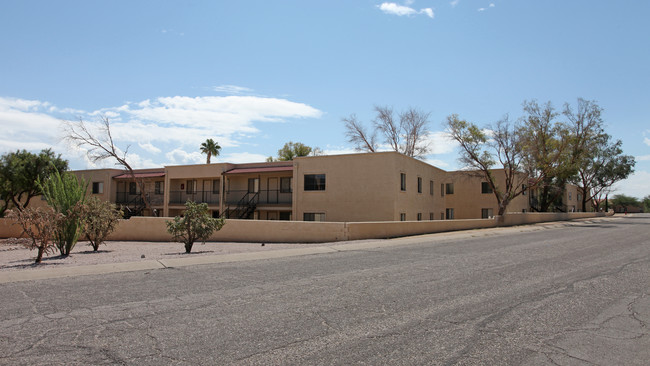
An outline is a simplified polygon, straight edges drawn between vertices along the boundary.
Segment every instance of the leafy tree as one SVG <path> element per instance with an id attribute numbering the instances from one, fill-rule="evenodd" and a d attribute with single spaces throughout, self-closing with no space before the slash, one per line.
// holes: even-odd
<path id="1" fill-rule="evenodd" d="M 535 100 L 524 102 L 523 107 L 525 113 L 518 132 L 523 158 L 523 166 L 529 177 L 538 177 L 540 182 L 536 188 L 535 205 L 537 210 L 544 212 L 549 211 L 554 202 L 558 200 L 564 192 L 566 181 L 576 173 L 576 166 L 572 159 L 569 133 L 565 125 L 556 119 L 559 115 L 549 101 L 541 107 Z"/>
<path id="2" fill-rule="evenodd" d="M 32 242 L 27 246 L 30 250 L 37 249 L 37 255 L 34 263 L 41 263 L 43 254 L 55 251 L 55 246 L 52 240 L 63 216 L 59 213 L 56 213 L 51 207 L 41 208 L 24 208 L 9 211 L 9 218 L 15 218 L 17 222 L 22 228 L 24 233 L 32 239 Z"/>
<path id="3" fill-rule="evenodd" d="M 587 203 L 595 202 L 595 198 L 601 198 L 609 192 L 612 185 L 616 182 L 627 177 L 632 171 L 634 164 L 634 158 L 623 156 L 620 142 L 611 142 L 611 136 L 605 133 L 602 115 L 603 110 L 596 102 L 578 98 L 575 108 L 566 103 L 563 113 L 567 120 L 566 125 L 569 137 L 571 164 L 575 165 L 576 173 L 568 180 L 580 186 L 582 199 L 581 205 L 583 211 L 587 211 Z M 611 159 L 607 158 L 606 154 L 613 154 L 621 158 L 618 164 L 614 161 L 618 158 Z M 629 169 L 628 173 L 624 172 Z"/>
<path id="4" fill-rule="evenodd" d="M 627 210 L 628 208 L 633 207 L 640 207 L 641 205 L 641 201 L 637 198 L 629 196 L 622 194 L 617 194 L 611 199 L 611 203 L 616 206 L 620 206 Z"/>
<path id="5" fill-rule="evenodd" d="M 30 201 L 33 197 L 41 195 L 42 193 L 36 182 L 45 179 L 55 171 L 66 171 L 68 168 L 68 162 L 59 155 L 55 155 L 50 149 L 44 149 L 38 155 L 25 150 L 21 150 L 11 153 L 4 154 L 0 159 L 0 202 L 0 217 L 2 217 L 5 211 L 11 206 L 21 209 L 28 207 Z"/>
<path id="6" fill-rule="evenodd" d="M 295 143 L 290 141 L 283 146 L 278 152 L 277 159 L 270 156 L 266 159 L 267 162 L 280 161 L 290 161 L 297 157 L 309 156 L 310 155 L 315 156 L 322 155 L 322 150 L 317 147 L 313 148 L 302 143 L 298 142 Z"/>
<path id="7" fill-rule="evenodd" d="M 82 180 L 81 182 L 71 173 L 66 173 L 60 174 L 57 170 L 53 174 L 43 181 L 38 180 L 38 184 L 47 202 L 62 218 L 58 223 L 54 236 L 57 247 L 62 255 L 67 256 L 75 245 L 81 233 L 83 221 L 80 206 L 85 202 L 88 182 Z"/>
<path id="8" fill-rule="evenodd" d="M 611 135 L 602 133 L 589 141 L 578 161 L 578 173 L 575 179 L 576 183 L 581 187 L 582 199 L 582 210 L 586 211 L 587 203 L 594 202 L 594 198 L 604 192 L 608 192 L 616 182 L 626 179 L 634 170 L 635 160 L 633 156 L 623 155 L 622 144 L 621 140 L 611 141 Z"/>
<path id="9" fill-rule="evenodd" d="M 391 107 L 375 106 L 376 117 L 373 121 L 373 129 L 369 132 L 366 128 L 357 118 L 354 114 L 342 119 L 345 125 L 348 141 L 354 145 L 356 150 L 367 152 L 377 152 L 380 148 L 377 136 L 379 134 L 383 136 L 383 141 L 392 150 L 411 157 L 422 158 L 431 151 L 427 139 L 430 133 L 428 126 L 430 113 L 425 113 L 414 108 L 410 108 L 398 114 L 397 119 Z"/>
<path id="10" fill-rule="evenodd" d="M 201 144 L 200 149 L 201 153 L 206 154 L 207 156 L 206 164 L 210 164 L 211 158 L 213 156 L 218 156 L 220 152 L 221 148 L 221 146 L 216 142 L 212 139 L 208 139 L 203 143 Z"/>
<path id="11" fill-rule="evenodd" d="M 81 212 L 83 219 L 83 225 L 82 234 L 90 243 L 94 251 L 98 251 L 99 245 L 104 242 L 107 238 L 115 229 L 119 221 L 119 219 L 123 217 L 123 213 L 113 204 L 95 197 L 90 197 L 81 207 Z"/>
<path id="12" fill-rule="evenodd" d="M 215 219 L 210 216 L 208 205 L 205 203 L 198 204 L 189 200 L 185 205 L 186 207 L 183 217 L 178 216 L 174 217 L 173 221 L 167 221 L 167 231 L 172 235 L 174 240 L 180 242 L 184 243 L 185 247 L 186 253 L 190 253 L 194 242 L 199 240 L 205 242 L 211 236 L 213 232 L 221 229 L 225 223 L 224 218 Z"/>
<path id="13" fill-rule="evenodd" d="M 138 185 L 142 200 L 146 208 L 151 211 L 151 206 L 149 197 L 146 192 L 144 179 L 136 177 L 131 165 L 127 162 L 127 156 L 130 145 L 123 151 L 115 146 L 110 127 L 110 122 L 108 118 L 104 116 L 98 126 L 88 126 L 81 118 L 77 121 L 64 121 L 63 128 L 64 136 L 64 140 L 77 147 L 86 149 L 88 159 L 94 163 L 108 159 L 114 159 L 117 165 L 123 167 L 134 182 Z"/>
<path id="14" fill-rule="evenodd" d="M 642 206 L 643 205 L 644 212 L 650 212 L 650 195 L 646 195 L 641 201 Z"/>
<path id="15" fill-rule="evenodd" d="M 513 199 L 520 195 L 526 190 L 529 179 L 523 172 L 522 164 L 523 160 L 522 148 L 517 126 L 511 124 L 507 117 L 497 122 L 496 126 L 489 131 L 480 129 L 477 125 L 458 118 L 458 115 L 454 114 L 447 118 L 447 130 L 451 137 L 459 143 L 461 149 L 459 161 L 463 164 L 476 172 L 476 174 L 484 178 L 490 186 L 498 204 L 498 215 L 503 216 L 506 212 L 507 207 Z M 505 186 L 498 185 L 494 174 L 497 164 L 503 169 L 505 180 Z M 532 185 L 536 185 L 544 174 L 540 174 Z"/>

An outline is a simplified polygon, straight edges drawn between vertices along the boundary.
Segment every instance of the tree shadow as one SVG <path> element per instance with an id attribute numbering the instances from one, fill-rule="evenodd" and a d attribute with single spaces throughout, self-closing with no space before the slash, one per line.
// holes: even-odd
<path id="1" fill-rule="evenodd" d="M 76 252 L 73 254 L 93 254 L 106 253 L 110 253 L 114 251 L 112 250 L 101 250 L 101 249 L 96 251 L 92 250 L 88 250 L 80 252 Z"/>
<path id="2" fill-rule="evenodd" d="M 165 253 L 162 255 L 170 255 L 168 256 L 175 255 L 187 255 L 198 254 L 209 253 L 213 253 L 215 252 L 211 250 L 209 251 L 195 251 L 188 253 L 184 252 L 174 253 Z"/>

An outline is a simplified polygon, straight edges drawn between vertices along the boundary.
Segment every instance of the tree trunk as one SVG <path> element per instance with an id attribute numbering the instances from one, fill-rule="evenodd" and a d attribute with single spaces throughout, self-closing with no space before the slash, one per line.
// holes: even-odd
<path id="1" fill-rule="evenodd" d="M 185 247 L 186 253 L 190 253 L 193 245 L 193 242 L 191 241 L 189 241 L 185 243 Z"/>
<path id="2" fill-rule="evenodd" d="M 46 246 L 41 243 L 41 244 L 37 249 L 37 256 L 35 262 L 37 264 L 41 263 L 43 254 Z"/>

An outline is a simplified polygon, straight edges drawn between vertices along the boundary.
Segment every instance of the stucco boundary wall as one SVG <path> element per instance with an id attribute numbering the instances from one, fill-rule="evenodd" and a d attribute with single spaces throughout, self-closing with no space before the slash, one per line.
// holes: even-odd
<path id="1" fill-rule="evenodd" d="M 315 222 L 293 221 L 228 220 L 225 226 L 211 237 L 209 241 L 238 242 L 255 242 L 312 243 L 367 239 L 381 239 L 453 231 L 519 225 L 597 217 L 603 217 L 606 213 L 512 213 L 504 216 L 500 223 L 499 218 L 487 219 L 391 222 Z M 166 231 L 166 222 L 171 218 L 133 217 L 128 220 L 122 220 L 108 239 L 118 241 L 171 241 L 172 237 Z M 10 219 L 2 218 L 0 222 L 0 238 L 19 237 L 23 231 Z"/>

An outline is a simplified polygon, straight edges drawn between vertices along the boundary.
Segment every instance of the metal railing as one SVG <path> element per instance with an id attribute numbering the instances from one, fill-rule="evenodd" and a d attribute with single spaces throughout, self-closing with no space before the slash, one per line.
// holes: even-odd
<path id="1" fill-rule="evenodd" d="M 134 194 L 129 192 L 116 192 L 116 204 L 132 204 L 130 203 L 142 204 L 142 196 L 139 192 Z M 152 192 L 147 192 L 144 194 L 148 197 L 150 205 L 155 206 L 159 206 L 163 205 L 163 194 L 155 194 Z"/>
<path id="2" fill-rule="evenodd" d="M 283 192 L 280 190 L 260 190 L 258 193 L 259 195 L 257 200 L 259 205 L 272 204 L 292 204 L 292 192 Z M 232 190 L 227 192 L 226 191 L 225 202 L 226 204 L 233 205 L 237 204 L 244 197 L 249 193 L 247 190 Z"/>
<path id="3" fill-rule="evenodd" d="M 188 201 L 192 201 L 198 203 L 219 204 L 220 194 L 212 191 L 197 191 L 189 193 L 185 190 L 181 191 L 170 191 L 169 204 L 184 204 Z"/>

